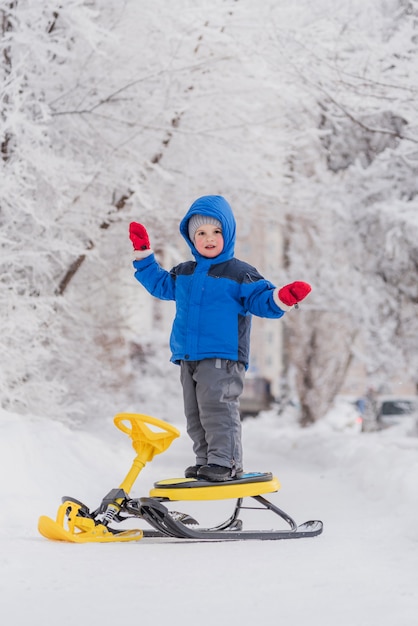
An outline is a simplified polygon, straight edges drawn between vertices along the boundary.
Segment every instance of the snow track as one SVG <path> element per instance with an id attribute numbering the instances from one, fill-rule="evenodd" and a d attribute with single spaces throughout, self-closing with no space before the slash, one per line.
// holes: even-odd
<path id="1" fill-rule="evenodd" d="M 247 470 L 271 470 L 279 477 L 283 488 L 270 498 L 299 522 L 314 518 L 323 519 L 325 531 L 320 537 L 289 542 L 257 541 L 222 543 L 198 543 L 150 538 L 137 543 L 73 545 L 49 542 L 36 533 L 38 515 L 54 515 L 62 494 L 70 494 L 95 507 L 103 495 L 125 475 L 133 455 L 128 441 L 109 429 L 103 439 L 44 420 L 1 414 L 0 453 L 3 503 L 0 520 L 0 577 L 3 623 L 11 626 L 42 625 L 56 622 L 64 626 L 88 619 L 105 626 L 112 626 L 119 620 L 142 623 L 167 620 L 187 626 L 238 623 L 243 625 L 287 623 L 317 626 L 394 626 L 415 626 L 418 603 L 416 584 L 418 569 L 418 489 L 418 440 L 395 433 L 356 435 L 332 432 L 324 426 L 302 431 L 271 414 L 244 423 L 245 466 Z M 177 473 L 190 461 L 190 443 L 184 434 L 162 457 L 157 457 L 138 478 L 133 496 L 146 495 L 154 480 Z M 180 502 L 174 506 L 209 524 L 220 522 L 233 503 L 222 501 L 210 503 Z M 254 524 L 253 513 L 249 511 L 249 523 Z"/>

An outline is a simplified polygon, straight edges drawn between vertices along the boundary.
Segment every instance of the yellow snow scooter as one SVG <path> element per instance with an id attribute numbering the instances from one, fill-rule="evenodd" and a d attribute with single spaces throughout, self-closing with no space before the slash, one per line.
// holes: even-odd
<path id="1" fill-rule="evenodd" d="M 141 414 L 121 413 L 115 416 L 114 422 L 117 427 L 131 438 L 136 455 L 128 473 L 118 488 L 113 489 L 105 496 L 97 509 L 91 512 L 86 505 L 71 497 L 63 497 L 55 520 L 45 516 L 39 517 L 38 530 L 47 539 L 77 543 L 98 542 L 120 542 L 135 541 L 145 538 L 175 538 L 179 540 L 215 541 L 251 539 L 270 540 L 310 537 L 320 535 L 324 527 L 321 521 L 308 521 L 298 526 L 290 516 L 264 498 L 263 494 L 278 492 L 281 483 L 271 473 L 251 472 L 239 478 L 220 483 L 215 483 L 196 479 L 178 478 L 161 480 L 155 483 L 148 497 L 131 499 L 129 493 L 142 468 L 157 454 L 163 453 L 180 434 L 174 426 L 156 418 Z M 163 503 L 178 501 L 206 501 L 236 499 L 233 514 L 224 522 L 214 527 L 204 528 L 190 515 L 169 510 Z M 285 528 L 280 530 L 244 530 L 239 514 L 244 509 L 271 511 L 285 522 Z M 119 530 L 109 525 L 130 519 L 139 518 L 148 523 L 151 529 Z M 247 496 L 257 502 L 257 507 L 243 506 L 243 501 Z"/>

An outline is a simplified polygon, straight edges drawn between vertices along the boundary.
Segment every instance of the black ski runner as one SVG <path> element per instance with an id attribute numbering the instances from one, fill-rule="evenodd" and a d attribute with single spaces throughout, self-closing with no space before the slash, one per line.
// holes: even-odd
<path id="1" fill-rule="evenodd" d="M 242 507 L 242 499 L 238 500 L 235 510 L 231 518 L 219 526 L 212 528 L 191 528 L 172 516 L 167 508 L 155 498 L 139 498 L 139 516 L 145 520 L 154 528 L 165 536 L 185 539 L 225 541 L 238 540 L 269 540 L 292 539 L 317 536 L 323 531 L 323 522 L 316 520 L 308 521 L 298 526 L 294 520 L 283 511 L 261 496 L 253 496 L 254 500 L 286 521 L 290 528 L 282 530 L 242 530 L 242 522 L 237 518 Z M 156 536 L 145 531 L 144 536 Z"/>

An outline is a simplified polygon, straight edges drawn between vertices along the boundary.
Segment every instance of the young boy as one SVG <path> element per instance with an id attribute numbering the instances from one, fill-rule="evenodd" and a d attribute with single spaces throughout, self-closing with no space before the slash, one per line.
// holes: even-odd
<path id="1" fill-rule="evenodd" d="M 255 268 L 234 257 L 235 233 L 236 224 L 231 207 L 223 197 L 210 195 L 198 198 L 191 206 L 180 224 L 180 232 L 190 247 L 195 260 L 182 263 L 167 272 L 155 260 L 145 226 L 134 222 L 130 224 L 130 238 L 134 247 L 135 278 L 156 298 L 176 301 L 176 312 L 170 339 L 171 361 L 181 366 L 181 380 L 188 433 L 193 442 L 195 464 L 186 469 L 184 476 L 218 482 L 239 478 L 243 471 L 239 400 L 249 359 L 251 315 L 278 319 L 311 291 L 310 285 L 303 282 L 295 282 L 279 289 L 261 276 Z"/>

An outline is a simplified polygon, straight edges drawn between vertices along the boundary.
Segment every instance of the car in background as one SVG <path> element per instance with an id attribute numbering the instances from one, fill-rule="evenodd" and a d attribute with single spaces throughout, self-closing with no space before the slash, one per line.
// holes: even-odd
<path id="1" fill-rule="evenodd" d="M 357 405 L 357 401 L 355 397 L 343 395 L 337 395 L 333 402 L 333 404 L 324 416 L 324 423 L 333 430 L 338 432 L 357 433 L 361 433 L 363 421 L 361 413 Z"/>
<path id="2" fill-rule="evenodd" d="M 252 376 L 250 375 L 245 378 L 243 393 L 240 397 L 240 410 L 241 418 L 258 415 L 262 411 L 269 410 L 274 399 L 271 393 L 271 385 L 269 380 L 263 377 Z"/>
<path id="3" fill-rule="evenodd" d="M 378 396 L 377 403 L 377 412 L 376 421 L 377 429 L 384 429 L 391 426 L 404 424 L 408 427 L 418 429 L 418 398 L 415 396 Z"/>

